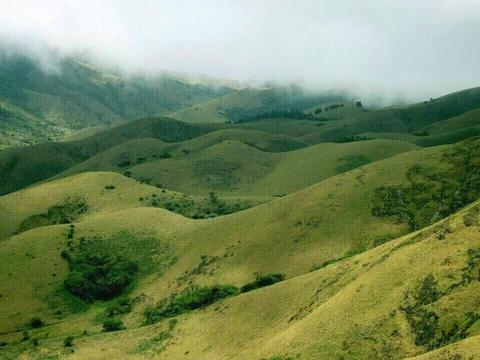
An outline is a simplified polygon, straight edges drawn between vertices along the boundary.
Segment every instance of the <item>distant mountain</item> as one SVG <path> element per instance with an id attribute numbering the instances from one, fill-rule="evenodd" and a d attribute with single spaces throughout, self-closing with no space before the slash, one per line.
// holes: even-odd
<path id="1" fill-rule="evenodd" d="M 20 54 L 12 55 L 2 54 L 0 58 L 0 148 L 16 145 L 22 145 L 61 139 L 75 130 L 98 125 L 110 125 L 149 116 L 167 114 L 209 99 L 230 93 L 234 90 L 224 85 L 219 81 L 207 80 L 196 77 L 190 81 L 186 75 L 182 76 L 167 73 L 153 77 L 141 76 L 126 76 L 114 71 L 99 68 L 85 62 L 72 58 L 58 60 L 52 70 L 45 70 L 35 58 Z"/>
<path id="2" fill-rule="evenodd" d="M 321 103 L 344 101 L 349 100 L 347 95 L 335 93 L 329 93 L 311 94 L 296 86 L 285 86 L 269 85 L 269 86 L 257 88 L 253 87 L 248 87 L 232 93 L 200 103 L 171 114 L 169 116 L 178 120 L 194 123 L 233 122 L 239 122 L 269 114 L 296 111 L 300 112 L 312 107 L 314 105 Z"/>

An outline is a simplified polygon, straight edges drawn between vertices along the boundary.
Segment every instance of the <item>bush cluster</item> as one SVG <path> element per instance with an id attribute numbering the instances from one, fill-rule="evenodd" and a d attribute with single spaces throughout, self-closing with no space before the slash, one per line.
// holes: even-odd
<path id="1" fill-rule="evenodd" d="M 224 299 L 237 294 L 239 292 L 238 288 L 232 285 L 215 285 L 211 286 L 203 287 L 194 286 L 187 288 L 180 293 L 172 296 L 169 298 L 161 301 L 156 306 L 147 308 L 144 313 L 146 324 L 152 324 L 159 321 L 164 318 L 172 317 L 192 310 L 201 308 L 211 304 L 219 300 Z"/>
<path id="2" fill-rule="evenodd" d="M 285 280 L 285 275 L 281 273 L 268 273 L 264 274 L 259 274 L 253 282 L 248 283 L 241 287 L 241 292 L 246 292 L 254 290 L 263 287 L 269 286 L 281 281 Z"/>
<path id="3" fill-rule="evenodd" d="M 35 316 L 31 318 L 30 322 L 30 326 L 33 328 L 39 328 L 43 326 L 44 324 L 44 323 L 39 317 Z"/>
<path id="4" fill-rule="evenodd" d="M 407 174 L 408 181 L 404 184 L 397 186 L 380 187 L 376 189 L 374 203 L 371 211 L 372 215 L 380 217 L 391 216 L 395 217 L 398 222 L 408 224 L 412 231 L 429 225 L 455 212 L 466 205 L 476 200 L 480 195 L 480 142 L 465 141 L 443 154 L 444 168 L 429 168 L 417 165 L 410 168 Z"/>
<path id="5" fill-rule="evenodd" d="M 130 298 L 126 297 L 121 297 L 115 301 L 107 307 L 105 311 L 105 315 L 108 317 L 113 317 L 118 315 L 130 313 L 133 307 Z"/>
<path id="6" fill-rule="evenodd" d="M 108 332 L 117 331 L 125 329 L 125 327 L 122 321 L 118 319 L 114 318 L 110 319 L 108 319 L 103 322 L 103 330 L 104 332 Z"/>
<path id="7" fill-rule="evenodd" d="M 64 283 L 64 287 L 71 293 L 86 301 L 92 301 L 97 299 L 104 300 L 110 299 L 120 294 L 131 281 L 138 270 L 137 264 L 124 258 L 119 257 L 92 253 L 88 253 L 74 257 L 68 254 L 65 256 L 69 263 L 70 272 Z"/>

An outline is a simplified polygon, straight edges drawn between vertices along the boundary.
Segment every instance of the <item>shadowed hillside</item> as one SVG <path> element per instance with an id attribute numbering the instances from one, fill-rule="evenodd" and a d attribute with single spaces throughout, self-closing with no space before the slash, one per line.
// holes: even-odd
<path id="1" fill-rule="evenodd" d="M 178 119 L 150 117 L 101 129 L 93 124 L 65 141 L 10 148 L 0 152 L 0 303 L 0 359 L 111 359 L 257 359 L 269 360 L 306 359 L 476 359 L 480 354 L 476 341 L 480 333 L 479 293 L 480 289 L 480 134 L 477 116 L 480 90 L 472 89 L 414 105 L 376 109 L 364 108 L 362 104 L 288 93 L 290 103 L 272 89 L 244 89 L 172 114 Z M 287 110 L 275 108 L 276 103 L 284 103 Z"/>
<path id="2" fill-rule="evenodd" d="M 146 187 L 116 175 L 80 175 L 2 197 L 1 202 L 8 209 L 8 198 L 30 194 L 40 202 L 49 186 L 51 194 L 93 188 L 85 186 L 64 186 L 70 181 L 116 181 L 115 189 L 99 188 L 86 197 L 95 211 L 85 211 L 71 223 L 37 227 L 2 241 L 0 271 L 0 306 L 2 317 L 1 340 L 9 344 L 0 350 L 8 358 L 34 351 L 21 337 L 30 317 L 36 313 L 47 326 L 29 330 L 29 335 L 40 340 L 40 346 L 49 355 L 69 353 L 61 344 L 67 335 L 74 334 L 75 358 L 114 356 L 121 353 L 132 358 L 152 357 L 180 358 L 187 352 L 196 358 L 266 358 L 277 356 L 305 358 L 380 358 L 386 356 L 396 359 L 420 355 L 478 333 L 476 294 L 478 289 L 477 248 L 479 216 L 478 203 L 468 207 L 478 196 L 478 139 L 464 143 L 408 152 L 335 176 L 299 192 L 236 214 L 205 220 L 191 220 L 161 209 L 139 207 L 133 198 Z M 83 302 L 64 289 L 64 280 L 71 276 L 72 267 L 91 251 L 99 255 L 107 252 L 120 262 L 120 255 L 139 265 L 128 293 L 133 308 L 118 316 L 128 329 L 113 336 L 101 332 L 102 317 L 115 300 Z M 226 299 L 208 300 L 201 309 L 165 310 L 165 299 L 188 299 L 185 289 L 191 286 L 233 285 L 239 288 L 255 280 L 256 274 L 283 273 L 287 280 L 274 285 L 238 293 L 231 286 Z M 437 193 L 443 194 L 439 210 Z M 13 276 L 6 268 L 18 269 Z M 99 198 L 97 191 L 109 192 Z M 406 235 L 417 227 L 424 229 Z"/>
<path id="3" fill-rule="evenodd" d="M 112 125 L 142 117 L 165 114 L 232 91 L 229 88 L 190 83 L 168 74 L 150 78 L 138 76 L 134 77 L 127 77 L 113 71 L 102 69 L 75 59 L 61 59 L 49 70 L 44 70 L 35 59 L 22 55 L 10 55 L 0 54 L 0 148 L 9 146 L 30 144 L 50 140 L 59 139 L 73 131 L 86 127 L 100 125 Z"/>

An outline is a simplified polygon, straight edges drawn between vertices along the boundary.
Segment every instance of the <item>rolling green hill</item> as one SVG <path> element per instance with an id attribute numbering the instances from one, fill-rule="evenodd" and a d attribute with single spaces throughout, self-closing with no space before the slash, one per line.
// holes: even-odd
<path id="1" fill-rule="evenodd" d="M 201 126 L 179 122 L 166 118 L 147 118 L 112 128 L 78 141 L 39 144 L 27 147 L 16 147 L 6 149 L 0 152 L 0 193 L 7 193 L 24 187 L 53 176 L 67 169 L 72 166 L 114 146 L 134 139 L 154 137 L 160 140 L 172 142 L 190 139 L 206 133 L 214 129 L 209 126 Z"/>
<path id="2" fill-rule="evenodd" d="M 167 74 L 155 77 L 125 76 L 113 71 L 100 68 L 76 59 L 57 59 L 57 63 L 49 70 L 44 70 L 36 59 L 23 55 L 7 55 L 0 53 L 0 148 L 16 145 L 23 145 L 60 139 L 75 130 L 91 126 L 116 124 L 142 117 L 165 114 L 234 91 L 228 88 L 189 82 Z"/>
<path id="3" fill-rule="evenodd" d="M 194 153 L 227 140 L 233 140 L 242 142 L 260 150 L 270 152 L 283 152 L 298 149 L 308 145 L 291 138 L 280 135 L 275 135 L 263 132 L 238 129 L 226 129 L 211 132 L 193 139 L 181 142 L 169 143 L 153 138 L 144 138 L 127 142 L 111 148 L 80 163 L 57 175 L 59 177 L 87 171 L 108 170 L 123 173 L 134 165 L 149 162 L 163 158 L 179 157 Z"/>
<path id="4" fill-rule="evenodd" d="M 307 187 L 339 173 L 347 171 L 374 161 L 417 148 L 407 143 L 386 140 L 382 141 L 369 141 L 346 144 L 321 144 L 294 151 L 283 153 L 267 153 L 237 141 L 223 141 L 200 151 L 180 157 L 149 161 L 127 168 L 132 177 L 173 190 L 199 195 L 205 195 L 213 191 L 223 195 L 281 196 Z"/>
<path id="5" fill-rule="evenodd" d="M 33 313 L 44 321 L 46 326 L 29 330 L 29 335 L 38 340 L 43 354 L 84 358 L 118 357 L 141 358 L 148 356 L 160 358 L 235 358 L 244 359 L 294 356 L 300 358 L 402 358 L 420 355 L 478 333 L 478 230 L 480 222 L 478 203 L 469 206 L 477 197 L 479 139 L 473 139 L 463 143 L 406 152 L 327 179 L 303 190 L 238 213 L 206 220 L 191 220 L 159 208 L 139 207 L 134 200 L 137 190 L 129 190 L 133 180 L 106 173 L 79 175 L 5 196 L 33 196 L 42 199 L 49 186 L 51 194 L 87 190 L 87 184 L 66 185 L 71 181 L 102 183 L 98 178 L 119 181 L 115 189 L 95 188 L 89 196 L 96 211 L 83 214 L 72 224 L 49 225 L 35 228 L 3 240 L 0 250 L 0 288 L 1 340 L 7 343 L 0 351 L 6 359 L 18 356 L 35 357 L 36 349 L 29 341 L 21 341 L 22 332 Z M 83 303 L 63 290 L 63 281 L 69 276 L 68 255 L 62 256 L 64 250 L 77 254 L 87 251 L 122 255 L 139 264 L 139 271 L 129 291 L 134 306 L 130 314 L 120 315 L 128 329 L 113 335 L 101 332 L 102 315 L 109 302 Z M 145 327 L 144 309 L 192 285 L 232 284 L 239 287 L 255 279 L 255 273 L 283 272 L 288 279 L 275 285 L 239 294 L 198 310 L 190 311 Z M 74 335 L 74 353 L 62 346 L 66 335 Z M 98 191 L 113 191 L 108 195 L 98 196 Z M 159 307 L 149 309 L 149 320 Z M 469 343 L 468 349 L 475 352 L 475 347 Z"/>
<path id="6" fill-rule="evenodd" d="M 202 77 L 189 81 L 178 74 L 155 79 L 124 78 L 70 59 L 59 64 L 63 72 L 44 74 L 28 59 L 16 59 L 1 73 L 8 81 L 0 85 L 0 116 L 10 119 L 2 124 L 11 144 L 27 140 L 34 127 L 46 142 L 30 146 L 12 147 L 0 152 L 0 359 L 255 359 L 259 360 L 362 359 L 480 359 L 480 138 L 480 88 L 471 89 L 417 104 L 371 110 L 341 95 L 314 96 L 294 87 L 249 88 L 241 90 L 217 88 Z M 127 122 L 143 112 L 148 115 L 164 112 L 175 118 L 151 116 Z M 67 134 L 60 143 L 48 141 Z"/>
<path id="7" fill-rule="evenodd" d="M 191 107 L 170 114 L 169 116 L 175 119 L 192 123 L 213 123 L 236 122 L 265 113 L 269 113 L 274 110 L 278 112 L 295 110 L 302 111 L 320 102 L 325 103 L 329 101 L 345 100 L 345 96 L 332 94 L 312 95 L 295 86 L 285 87 L 277 86 L 273 85 L 265 88 L 248 88 L 197 104 Z"/>
<path id="8" fill-rule="evenodd" d="M 350 141 L 356 135 L 363 133 L 394 133 L 425 134 L 423 129 L 436 123 L 459 116 L 480 107 L 480 88 L 472 88 L 420 103 L 399 107 L 388 107 L 383 109 L 362 111 L 361 113 L 333 121 L 328 121 L 316 133 L 309 133 L 301 137 L 301 140 L 312 143 L 316 143 L 328 141 Z M 471 127 L 468 121 L 453 120 L 453 124 L 458 124 L 451 126 L 450 131 L 461 130 L 465 127 Z M 473 115 L 464 115 L 469 117 Z"/>

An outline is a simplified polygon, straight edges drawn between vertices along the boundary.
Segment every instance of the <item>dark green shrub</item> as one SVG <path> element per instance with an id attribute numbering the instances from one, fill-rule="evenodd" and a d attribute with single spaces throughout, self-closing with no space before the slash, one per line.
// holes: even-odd
<path id="1" fill-rule="evenodd" d="M 156 306 L 147 308 L 144 313 L 146 323 L 151 324 L 159 321 L 164 318 L 172 317 L 183 313 L 189 311 L 207 306 L 219 300 L 224 299 L 237 294 L 239 292 L 238 288 L 232 285 L 213 285 L 215 286 L 203 287 L 194 286 L 184 289 L 182 292 L 160 302 Z"/>
<path id="2" fill-rule="evenodd" d="M 31 341 L 33 346 L 38 346 L 39 344 L 39 340 L 37 339 L 32 339 L 32 341 Z"/>
<path id="3" fill-rule="evenodd" d="M 63 204 L 50 207 L 46 213 L 33 215 L 24 220 L 19 226 L 18 231 L 21 232 L 29 230 L 37 227 L 50 225 L 63 224 L 67 224 L 72 222 L 79 218 L 83 214 L 88 211 L 89 207 L 83 198 L 66 198 Z"/>
<path id="4" fill-rule="evenodd" d="M 103 322 L 103 330 L 104 332 L 108 332 L 117 331 L 125 329 L 125 327 L 122 321 L 118 319 L 112 318 L 113 319 L 108 319 Z"/>
<path id="5" fill-rule="evenodd" d="M 111 304 L 106 308 L 105 313 L 107 317 L 113 317 L 122 314 L 130 313 L 132 309 L 132 305 L 131 300 L 127 297 L 121 297 Z"/>
<path id="6" fill-rule="evenodd" d="M 111 190 L 115 189 L 115 186 L 113 185 L 106 185 L 105 188 L 107 190 Z"/>
<path id="7" fill-rule="evenodd" d="M 241 287 L 241 292 L 247 292 L 259 288 L 272 285 L 285 279 L 285 275 L 281 273 L 267 273 L 265 274 L 257 275 L 256 280 L 252 282 L 248 283 Z"/>
<path id="8" fill-rule="evenodd" d="M 87 301 L 91 301 L 97 299 L 105 300 L 110 299 L 120 294 L 123 290 L 132 280 L 138 269 L 137 264 L 121 257 L 96 254 L 85 254 L 69 260 L 69 266 L 71 271 L 64 283 L 64 287 L 71 293 Z"/>
<path id="9" fill-rule="evenodd" d="M 44 324 L 42 320 L 39 317 L 35 316 L 31 318 L 30 322 L 30 326 L 33 328 L 38 328 L 43 326 Z"/>
<path id="10" fill-rule="evenodd" d="M 24 330 L 22 333 L 22 339 L 20 340 L 25 341 L 29 339 L 30 339 L 30 333 L 29 335 L 28 331 Z"/>
<path id="11" fill-rule="evenodd" d="M 123 160 L 125 161 L 121 161 L 118 165 L 120 167 L 127 167 L 131 165 L 131 161 L 127 160 Z"/>
<path id="12" fill-rule="evenodd" d="M 432 303 L 436 301 L 440 296 L 440 292 L 437 286 L 437 282 L 434 276 L 430 274 L 423 280 L 421 284 L 415 297 L 417 305 L 427 305 Z"/>
<path id="13" fill-rule="evenodd" d="M 71 259 L 71 255 L 69 251 L 64 249 L 61 253 L 61 257 L 68 261 Z"/>
<path id="14" fill-rule="evenodd" d="M 74 340 L 73 336 L 69 336 L 65 338 L 63 342 L 65 348 L 66 347 L 72 347 L 73 345 L 73 340 Z"/>
<path id="15" fill-rule="evenodd" d="M 407 173 L 407 182 L 398 186 L 378 187 L 375 192 L 374 205 L 371 210 L 372 215 L 380 217 L 391 216 L 395 217 L 398 223 L 407 223 L 412 231 L 429 225 L 455 212 L 466 205 L 478 199 L 480 195 L 480 141 L 471 139 L 461 143 L 443 153 L 442 161 L 437 168 L 429 168 L 416 165 L 412 166 Z M 473 224 L 473 218 L 467 218 L 467 224 Z"/>

